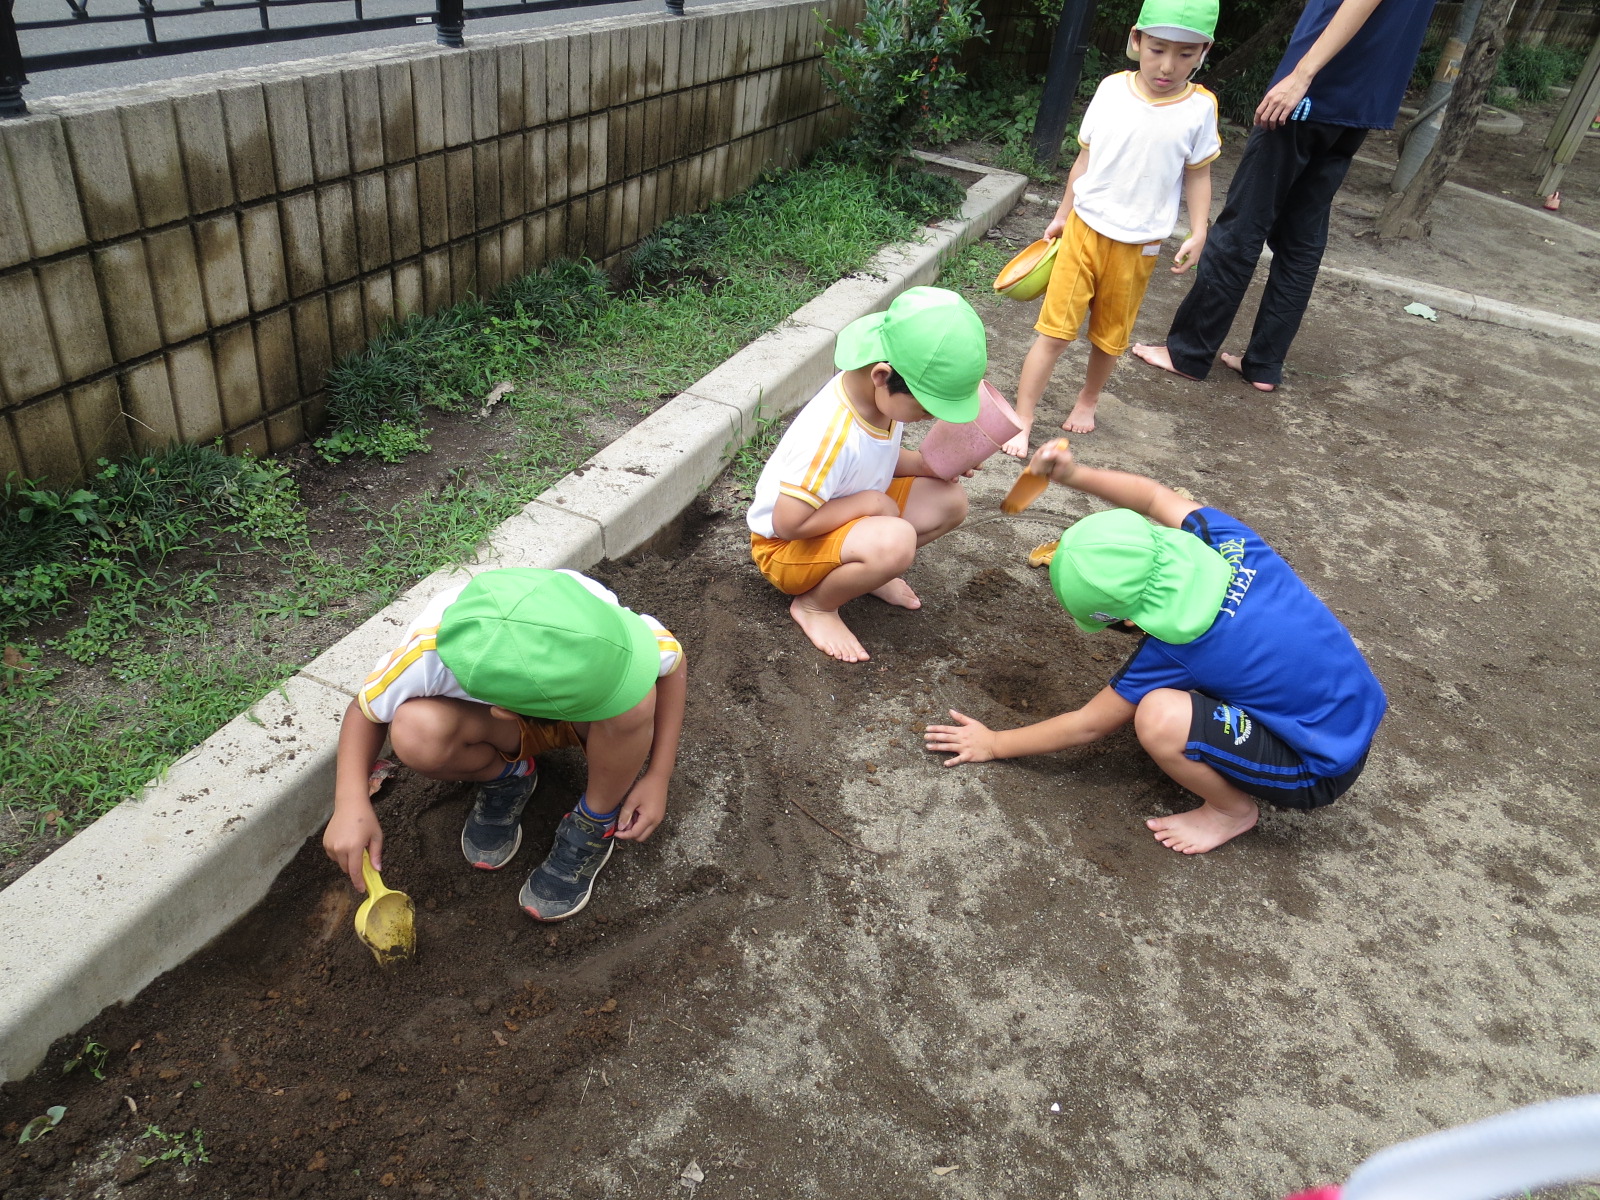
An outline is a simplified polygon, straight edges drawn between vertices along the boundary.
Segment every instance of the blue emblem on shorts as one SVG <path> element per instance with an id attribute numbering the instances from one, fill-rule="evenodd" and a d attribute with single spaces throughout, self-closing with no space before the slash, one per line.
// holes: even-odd
<path id="1" fill-rule="evenodd" d="M 1232 737 L 1234 746 L 1239 746 L 1248 740 L 1253 730 L 1253 723 L 1246 712 L 1233 706 L 1222 704 L 1214 710 L 1213 719 L 1223 724 L 1226 733 Z"/>

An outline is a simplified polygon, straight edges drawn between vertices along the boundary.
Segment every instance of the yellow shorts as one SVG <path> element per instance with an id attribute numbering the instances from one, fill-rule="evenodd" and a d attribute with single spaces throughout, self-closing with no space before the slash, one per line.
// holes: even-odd
<path id="1" fill-rule="evenodd" d="M 1124 354 L 1130 345 L 1133 326 L 1159 255 L 1154 251 L 1161 243 L 1132 244 L 1115 241 L 1092 229 L 1072 211 L 1056 255 L 1036 329 L 1040 333 L 1067 341 L 1075 340 L 1087 313 L 1089 321 L 1088 339 L 1095 347 L 1112 356 Z"/>
<path id="2" fill-rule="evenodd" d="M 786 595 L 800 595 L 810 591 L 842 564 L 842 544 L 860 517 L 824 535 L 808 539 L 788 540 L 767 537 L 751 532 L 751 556 L 766 579 Z M 886 491 L 903 514 L 915 477 L 895 477 Z"/>

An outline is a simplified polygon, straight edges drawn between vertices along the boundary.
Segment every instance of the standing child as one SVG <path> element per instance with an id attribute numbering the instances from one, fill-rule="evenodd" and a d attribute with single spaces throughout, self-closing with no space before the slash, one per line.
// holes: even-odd
<path id="1" fill-rule="evenodd" d="M 616 840 L 644 841 L 663 820 L 683 719 L 686 688 L 685 656 L 679 644 L 658 621 L 621 607 L 612 591 L 575 571 L 507 568 L 486 571 L 433 597 L 409 628 L 400 646 L 378 663 L 344 717 L 338 746 L 334 814 L 324 834 L 324 848 L 360 892 L 363 850 L 380 870 L 384 835 L 368 795 L 368 772 L 387 735 L 399 760 L 430 779 L 477 782 L 476 797 L 460 838 L 467 862 L 489 871 L 508 865 L 521 844 L 521 813 L 538 782 L 534 754 L 565 747 L 583 747 L 589 759 L 588 789 L 557 827 L 554 846 L 520 889 L 519 903 L 535 920 L 562 921 L 583 909 Z"/>
<path id="2" fill-rule="evenodd" d="M 954 754 L 944 765 L 1050 752 L 1099 740 L 1132 720 L 1140 743 L 1167 775 L 1202 799 L 1199 808 L 1145 822 L 1163 844 L 1186 855 L 1209 851 L 1256 825 L 1259 799 L 1284 808 L 1311 809 L 1329 805 L 1359 777 L 1387 702 L 1381 687 L 1349 633 L 1281 558 L 1247 525 L 1139 475 L 1080 466 L 1062 442 L 1051 442 L 1035 455 L 1054 480 L 1119 506 L 1081 519 L 1065 532 L 1050 564 L 1051 585 L 1062 605 L 1085 632 L 1118 626 L 1147 635 L 1109 684 L 1080 709 L 1014 730 L 994 731 L 952 709 L 955 726 L 930 726 L 924 735 L 927 750 Z"/>
<path id="3" fill-rule="evenodd" d="M 835 365 L 841 370 L 797 415 L 760 475 L 748 515 L 752 556 L 767 580 L 791 597 L 790 614 L 818 649 L 844 662 L 867 661 L 869 655 L 838 614 L 841 604 L 869 593 L 893 605 L 916 610 L 922 602 L 902 577 L 919 548 L 957 527 L 967 514 L 967 499 L 962 484 L 934 476 L 918 452 L 901 449 L 903 424 L 936 418 L 955 423 L 971 422 L 979 413 L 978 388 L 988 365 L 983 323 L 964 299 L 947 289 L 914 286 L 884 310 L 853 322 L 837 335 Z"/>
<path id="4" fill-rule="evenodd" d="M 1210 164 L 1220 153 L 1216 96 L 1189 81 L 1211 45 L 1217 14 L 1216 0 L 1147 0 L 1131 33 L 1127 52 L 1140 66 L 1103 79 L 1082 120 L 1078 138 L 1081 149 L 1071 169 L 1062 201 L 1043 237 L 1061 239 L 1036 329 L 1039 335 L 1023 361 L 1015 409 L 1025 426 L 1003 449 L 1026 458 L 1034 413 L 1057 362 L 1088 316 L 1090 349 L 1085 381 L 1062 428 L 1075 433 L 1093 432 L 1099 396 L 1120 356 L 1124 355 L 1163 240 L 1175 229 L 1181 193 L 1193 229 L 1176 253 L 1172 272 L 1183 273 L 1198 259 L 1206 241 L 1211 195 Z"/>

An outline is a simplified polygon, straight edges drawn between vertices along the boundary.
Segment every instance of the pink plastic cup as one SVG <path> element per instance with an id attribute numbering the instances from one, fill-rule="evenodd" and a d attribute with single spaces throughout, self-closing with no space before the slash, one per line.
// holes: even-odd
<path id="1" fill-rule="evenodd" d="M 924 437 L 919 448 L 928 466 L 940 477 L 951 480 L 986 460 L 1023 428 L 1009 402 L 985 379 L 980 384 L 980 411 L 976 421 L 960 424 L 936 421 Z"/>

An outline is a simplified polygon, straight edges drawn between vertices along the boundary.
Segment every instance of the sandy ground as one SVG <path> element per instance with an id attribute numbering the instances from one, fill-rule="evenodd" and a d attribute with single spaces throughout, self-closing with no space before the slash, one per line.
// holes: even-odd
<path id="1" fill-rule="evenodd" d="M 923 555 L 909 576 L 928 604 L 916 614 L 861 600 L 846 611 L 875 658 L 847 667 L 812 652 L 747 560 L 739 496 L 725 483 L 687 520 L 681 546 L 600 572 L 633 605 L 662 618 L 691 647 L 690 715 L 668 823 L 652 843 L 619 851 L 586 914 L 555 930 L 535 926 L 515 909 L 514 893 L 581 783 L 579 762 L 553 755 L 514 872 L 472 873 L 454 849 L 466 791 L 404 776 L 387 802 L 389 881 L 417 896 L 424 956 L 409 972 L 381 976 L 348 933 L 349 895 L 312 841 L 260 909 L 208 952 L 86 1030 L 109 1050 L 104 1083 L 60 1068 L 80 1046 L 63 1044 L 35 1077 L 0 1089 L 0 1196 L 470 1196 L 540 1198 L 687 1196 L 680 1174 L 692 1160 L 705 1175 L 695 1197 L 1071 1197 L 1083 1200 L 1274 1196 L 1342 1176 L 1388 1143 L 1540 1099 L 1600 1089 L 1600 914 L 1595 649 L 1598 350 L 1443 316 L 1436 325 L 1400 314 L 1401 300 L 1330 283 L 1318 289 L 1283 390 L 1267 398 L 1221 368 L 1203 385 L 1120 365 L 1096 433 L 1075 440 L 1084 461 L 1149 473 L 1252 522 L 1329 602 L 1368 652 L 1393 706 L 1362 781 L 1334 807 L 1312 815 L 1268 813 L 1257 831 L 1205 857 L 1181 858 L 1156 844 L 1142 819 L 1188 805 L 1124 734 L 1084 751 L 944 771 L 920 749 L 919 726 L 953 706 L 998 726 L 1036 719 L 1087 700 L 1131 648 L 1125 638 L 1075 633 L 1024 554 L 1091 506 L 1059 489 L 1018 519 L 997 512 L 1013 470 L 998 464 L 973 480 L 971 519 Z M 993 380 L 1012 392 L 1035 306 L 988 306 Z M 205 1132 L 209 1164 L 140 1163 L 146 1125 Z M 1137 335 L 1158 340 L 1187 284 L 1159 269 Z M 69 1108 L 60 1132 L 19 1151 L 14 1128 L 52 1103 Z M 1064 417 L 1084 356 L 1065 357 L 1041 418 Z M 1005 230 L 1024 241 L 1042 220 L 1030 205 Z"/>

